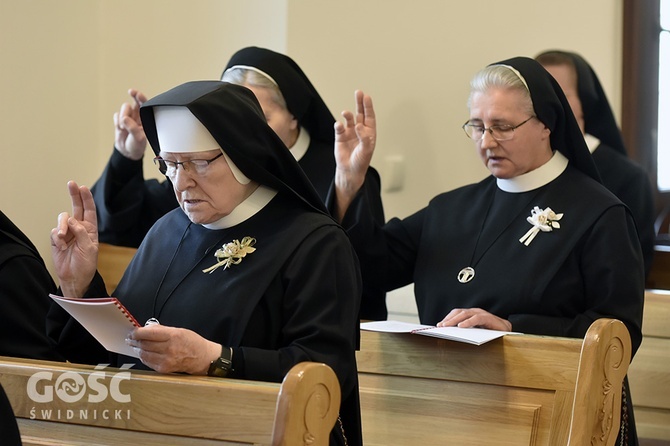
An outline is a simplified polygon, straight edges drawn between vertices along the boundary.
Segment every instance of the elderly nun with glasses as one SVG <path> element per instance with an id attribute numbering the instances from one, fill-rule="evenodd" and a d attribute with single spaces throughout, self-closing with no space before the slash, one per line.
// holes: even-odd
<path id="1" fill-rule="evenodd" d="M 380 227 L 369 217 L 365 194 L 359 193 L 366 166 L 374 153 L 375 121 L 371 98 L 359 92 L 356 117 L 350 111 L 336 127 L 337 171 L 335 185 L 336 198 L 328 204 L 349 234 L 360 258 L 364 282 L 370 281 L 388 291 L 413 283 L 420 322 L 429 325 L 471 327 L 545 335 L 581 338 L 596 318 L 618 318 L 629 328 L 634 353 L 640 345 L 644 286 L 644 265 L 635 223 L 629 209 L 603 186 L 577 122 L 559 85 L 539 63 L 524 56 L 489 65 L 472 78 L 468 107 L 470 117 L 463 126 L 466 135 L 474 141 L 475 152 L 492 174 L 483 180 L 436 196 L 422 209 L 402 220 L 395 218 Z M 629 414 L 624 414 L 621 435 L 626 440 Z"/>
<path id="2" fill-rule="evenodd" d="M 150 229 L 114 294 L 141 324 L 148 324 L 131 332 L 128 342 L 136 350 L 138 358 L 108 353 L 57 306 L 51 306 L 50 331 L 69 360 L 90 363 L 134 364 L 163 373 L 172 372 L 280 382 L 292 366 L 303 361 L 325 362 L 337 373 L 342 391 L 341 416 L 331 435 L 331 444 L 361 445 L 360 415 L 355 357 L 361 289 L 359 265 L 346 233 L 327 213 L 321 199 L 277 134 L 269 126 L 254 94 L 245 87 L 217 81 L 199 81 L 182 84 L 144 103 L 140 111 L 143 126 L 161 172 L 171 180 L 179 207 L 164 216 Z M 73 206 L 72 215 L 61 213 L 51 234 L 53 257 L 62 295 L 72 297 L 106 296 L 104 284 L 97 272 L 97 227 L 95 207 L 90 190 L 71 181 L 68 186 Z"/>

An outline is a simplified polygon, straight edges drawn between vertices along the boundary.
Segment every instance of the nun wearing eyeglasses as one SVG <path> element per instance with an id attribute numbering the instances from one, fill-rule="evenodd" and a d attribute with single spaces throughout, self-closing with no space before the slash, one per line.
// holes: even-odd
<path id="1" fill-rule="evenodd" d="M 326 199 L 335 171 L 335 161 L 333 153 L 335 119 L 317 90 L 301 68 L 291 57 L 265 48 L 250 46 L 235 52 L 226 65 L 221 80 L 247 87 L 256 95 L 268 124 L 279 136 L 314 187 L 322 200 Z M 116 245 L 138 247 L 150 227 L 163 215 L 178 206 L 170 182 L 144 178 L 142 161 L 147 139 L 141 124 L 139 108 L 147 99 L 141 92 L 131 89 L 132 102 L 123 104 L 119 113 L 115 114 L 115 149 L 102 175 L 92 188 L 97 208 L 100 241 Z M 379 174 L 371 166 L 366 173 L 365 190 L 373 217 L 381 224 L 385 223 Z M 364 288 L 360 318 L 378 320 L 387 318 L 385 294 L 379 290 Z"/>
<path id="2" fill-rule="evenodd" d="M 342 391 L 341 419 L 331 433 L 331 444 L 361 445 L 360 417 L 355 356 L 361 288 L 361 280 L 356 256 L 344 230 L 328 215 L 319 196 L 276 133 L 268 126 L 254 93 L 244 87 L 217 81 L 196 81 L 179 86 L 146 102 L 140 110 L 143 125 L 160 170 L 171 180 L 179 207 L 165 215 L 151 228 L 114 293 L 140 323 L 150 323 L 133 331 L 128 342 L 135 348 L 140 359 L 109 354 L 76 323 L 52 306 L 52 331 L 70 360 L 92 363 L 111 362 L 118 365 L 132 363 L 164 373 L 172 372 L 280 382 L 292 366 L 303 361 L 325 362 L 337 373 Z M 96 270 L 97 242 L 95 206 L 90 191 L 71 182 L 68 186 L 73 204 L 73 214 L 62 213 L 52 233 L 53 259 L 63 295 L 78 297 L 105 296 L 104 285 Z"/>
<path id="3" fill-rule="evenodd" d="M 359 192 L 365 166 L 372 157 L 375 139 L 374 112 L 371 99 L 359 91 L 356 117 L 347 111 L 344 122 L 337 124 L 335 200 L 329 204 L 349 234 L 361 261 L 364 281 L 373 281 L 387 291 L 413 283 L 420 323 L 443 326 L 476 327 L 533 334 L 581 338 L 596 318 L 617 318 L 629 329 L 634 353 L 640 345 L 644 286 L 643 260 L 635 225 L 629 209 L 603 186 L 585 142 L 561 88 L 540 64 L 530 58 L 518 57 L 488 66 L 473 76 L 468 104 L 469 118 L 463 127 L 466 135 L 474 141 L 474 151 L 492 174 L 483 180 L 436 196 L 422 209 L 403 220 L 395 218 L 380 228 L 367 214 L 365 196 Z M 628 440 L 628 427 L 623 422 L 621 435 Z"/>

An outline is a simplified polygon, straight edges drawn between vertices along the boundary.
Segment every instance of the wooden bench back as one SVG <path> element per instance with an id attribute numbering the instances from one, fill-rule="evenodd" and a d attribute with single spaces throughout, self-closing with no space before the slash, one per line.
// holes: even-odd
<path id="1" fill-rule="evenodd" d="M 657 245 L 655 248 L 652 266 L 646 281 L 646 287 L 649 289 L 655 289 L 670 290 L 670 246 L 664 245 Z"/>
<path id="2" fill-rule="evenodd" d="M 512 335 L 478 346 L 412 334 L 397 334 L 363 331 L 358 361 L 364 438 L 365 446 L 384 445 L 548 445 L 557 446 L 612 445 L 616 440 L 620 417 L 622 381 L 627 371 L 631 352 L 630 336 L 623 323 L 617 320 L 601 319 L 592 324 L 584 340 L 523 335 Z"/>
<path id="3" fill-rule="evenodd" d="M 137 444 L 148 445 L 185 445 L 242 444 L 290 446 L 304 444 L 328 446 L 330 433 L 338 416 L 340 401 L 340 390 L 337 378 L 331 368 L 324 364 L 302 362 L 290 370 L 282 384 L 179 375 L 162 375 L 151 372 L 87 366 L 12 358 L 0 357 L 0 381 L 6 392 L 17 417 L 24 445 L 66 444 L 97 445 Z"/>
<path id="4" fill-rule="evenodd" d="M 670 291 L 664 290 L 647 290 L 645 294 L 644 313 L 642 329 L 643 335 L 642 343 L 631 364 L 628 377 L 631 389 L 631 394 L 638 433 L 640 438 L 660 439 L 670 441 Z"/>
<path id="5" fill-rule="evenodd" d="M 98 262 L 98 270 L 104 280 L 109 293 L 113 293 L 117 286 L 127 267 L 137 250 L 136 248 L 125 247 L 117 246 L 105 243 L 99 243 Z"/>

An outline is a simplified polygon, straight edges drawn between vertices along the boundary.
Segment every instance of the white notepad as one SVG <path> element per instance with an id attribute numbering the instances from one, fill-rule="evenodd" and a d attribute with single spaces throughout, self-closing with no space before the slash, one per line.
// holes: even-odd
<path id="1" fill-rule="evenodd" d="M 364 322 L 359 325 L 362 330 L 393 333 L 409 333 L 435 337 L 450 340 L 472 344 L 476 345 L 480 345 L 509 334 L 522 334 L 520 333 L 485 329 L 480 328 L 440 327 L 397 321 L 380 321 Z"/>
<path id="2" fill-rule="evenodd" d="M 69 298 L 50 294 L 50 297 L 62 307 L 96 338 L 108 351 L 138 358 L 138 353 L 125 342 L 132 329 L 141 326 L 122 304 L 115 297 L 95 298 Z"/>

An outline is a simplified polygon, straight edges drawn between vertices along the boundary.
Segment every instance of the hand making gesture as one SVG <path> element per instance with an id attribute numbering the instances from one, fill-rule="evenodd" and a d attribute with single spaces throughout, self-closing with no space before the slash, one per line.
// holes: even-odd
<path id="1" fill-rule="evenodd" d="M 98 248 L 98 233 L 96 209 L 91 192 L 86 186 L 79 186 L 73 181 L 68 181 L 68 189 L 72 202 L 72 216 L 66 212 L 59 214 L 57 226 L 51 230 L 51 237 L 52 255 L 56 273 L 64 296 L 71 297 L 81 297 L 88 288 L 95 274 L 97 268 Z"/>
<path id="2" fill-rule="evenodd" d="M 133 99 L 133 103 L 126 103 L 122 104 L 120 111 L 114 114 L 115 136 L 115 148 L 126 157 L 133 160 L 138 160 L 142 159 L 146 148 L 147 140 L 141 121 L 139 112 L 140 106 L 148 100 L 145 95 L 137 90 L 133 89 L 129 89 L 128 93 Z"/>
<path id="3" fill-rule="evenodd" d="M 335 178 L 337 216 L 341 221 L 348 207 L 358 191 L 362 186 L 374 151 L 376 140 L 376 122 L 372 99 L 358 89 L 355 93 L 356 105 L 356 115 L 349 111 L 343 111 L 344 124 L 340 122 L 335 122 L 335 156 L 337 164 Z"/>

